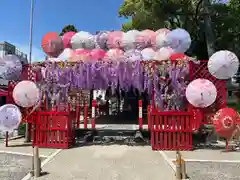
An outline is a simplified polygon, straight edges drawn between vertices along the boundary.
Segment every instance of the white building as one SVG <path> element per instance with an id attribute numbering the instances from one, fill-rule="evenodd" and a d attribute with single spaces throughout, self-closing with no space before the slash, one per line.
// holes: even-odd
<path id="1" fill-rule="evenodd" d="M 21 64 L 26 64 L 28 63 L 27 56 L 26 54 L 20 51 L 16 48 L 17 47 L 7 42 L 0 42 L 0 58 L 4 57 L 6 55 L 11 54 L 15 55 L 19 57 L 21 62 L 23 63 Z"/>

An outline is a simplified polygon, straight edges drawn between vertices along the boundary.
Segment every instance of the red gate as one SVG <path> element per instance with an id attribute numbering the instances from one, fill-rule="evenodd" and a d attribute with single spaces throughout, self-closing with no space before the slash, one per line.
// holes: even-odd
<path id="1" fill-rule="evenodd" d="M 75 143 L 75 131 L 74 122 L 71 117 L 70 119 L 69 117 L 70 113 L 68 112 L 63 112 L 51 111 L 47 112 L 39 111 L 41 112 L 37 112 L 33 113 L 33 116 L 35 116 L 35 131 L 33 139 L 33 146 L 43 147 L 48 148 L 69 148 L 69 147 L 74 145 Z"/>
<path id="2" fill-rule="evenodd" d="M 153 109 L 151 113 L 151 141 L 152 149 L 155 150 L 192 150 L 192 134 L 193 128 L 192 124 L 194 120 L 192 112 L 173 112 L 175 111 L 169 112 L 160 112 L 155 109 Z"/>

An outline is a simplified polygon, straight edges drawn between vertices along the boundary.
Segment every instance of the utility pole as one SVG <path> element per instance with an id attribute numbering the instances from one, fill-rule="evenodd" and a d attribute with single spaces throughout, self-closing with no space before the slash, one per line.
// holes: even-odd
<path id="1" fill-rule="evenodd" d="M 33 22 L 34 6 L 34 0 L 31 0 L 30 15 L 30 27 L 29 42 L 29 66 L 31 66 L 32 60 L 32 39 L 33 35 L 32 37 L 33 31 Z M 27 143 L 31 141 L 30 138 L 29 129 L 29 125 L 27 121 L 26 123 L 25 138 L 25 142 L 27 142 Z"/>
<path id="2" fill-rule="evenodd" d="M 206 43 L 208 55 L 210 57 L 215 51 L 215 41 L 214 34 L 211 22 L 211 4 L 210 0 L 203 0 L 204 16 L 204 28 Z"/>

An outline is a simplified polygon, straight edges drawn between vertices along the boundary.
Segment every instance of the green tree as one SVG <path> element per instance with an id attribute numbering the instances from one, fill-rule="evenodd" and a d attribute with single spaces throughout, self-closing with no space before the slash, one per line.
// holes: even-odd
<path id="1" fill-rule="evenodd" d="M 61 36 L 67 32 L 78 32 L 78 31 L 75 27 L 74 25 L 68 24 L 70 25 L 66 25 L 62 30 L 60 34 L 60 36 Z"/>
<path id="2" fill-rule="evenodd" d="M 131 0 L 125 0 L 119 9 L 119 16 L 127 17 L 131 17 L 131 22 L 127 22 L 121 26 L 124 31 L 131 29 L 136 29 L 140 30 L 145 29 L 149 29 L 156 30 L 165 27 L 171 29 L 178 27 L 186 29 L 191 35 L 193 41 L 191 47 L 187 53 L 190 55 L 196 56 L 201 59 L 208 59 L 208 52 L 206 44 L 206 29 L 206 25 L 204 24 L 206 16 L 211 16 L 211 24 L 215 38 L 211 40 L 216 49 L 216 50 L 223 49 L 228 49 L 235 52 L 239 55 L 240 51 L 239 52 L 240 43 L 239 39 L 240 25 L 240 1 L 236 0 L 230 0 L 228 4 L 223 4 L 212 2 L 212 6 L 208 7 L 209 12 L 205 12 L 204 5 L 205 0 Z"/>

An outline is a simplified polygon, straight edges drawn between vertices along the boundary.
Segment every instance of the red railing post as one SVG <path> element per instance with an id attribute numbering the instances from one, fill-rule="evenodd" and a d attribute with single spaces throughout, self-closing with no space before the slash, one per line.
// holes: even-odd
<path id="1" fill-rule="evenodd" d="M 84 113 L 83 111 L 84 115 L 83 113 L 84 121 L 84 129 L 87 129 L 87 124 L 88 124 L 87 120 L 88 114 L 88 108 L 87 104 L 84 104 Z"/>
<path id="2" fill-rule="evenodd" d="M 77 123 L 76 124 L 76 128 L 79 128 L 80 126 L 80 122 L 81 110 L 79 102 L 76 106 L 76 117 Z"/>
<path id="3" fill-rule="evenodd" d="M 142 104 L 142 100 L 139 100 L 138 103 L 139 108 L 138 106 L 139 110 L 139 114 L 138 118 L 139 124 L 139 129 L 142 129 L 143 127 L 143 113 Z"/>
<path id="4" fill-rule="evenodd" d="M 148 127 L 148 131 L 152 130 L 151 129 L 151 107 L 149 104 L 147 107 L 147 115 Z"/>

